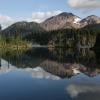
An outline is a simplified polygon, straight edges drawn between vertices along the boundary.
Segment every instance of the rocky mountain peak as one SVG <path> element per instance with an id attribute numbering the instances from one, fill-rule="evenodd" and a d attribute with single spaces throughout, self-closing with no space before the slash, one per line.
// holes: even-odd
<path id="1" fill-rule="evenodd" d="M 6 29 L 4 30 L 9 30 L 13 29 L 14 30 L 15 28 L 15 31 L 17 27 L 18 30 L 22 30 L 22 28 L 25 32 L 27 28 L 27 32 L 29 29 L 31 30 L 35 29 L 40 30 L 38 29 L 45 31 L 43 30 L 48 31 L 57 30 L 61 29 L 72 28 L 76 28 L 76 29 L 84 27 L 90 25 L 88 26 L 93 25 L 100 24 L 100 17 L 93 15 L 87 17 L 83 19 L 82 19 L 76 15 L 75 15 L 72 13 L 67 12 L 63 12 L 55 16 L 53 16 L 47 19 L 43 22 L 42 23 L 30 22 L 24 22 L 26 21 L 20 22 L 14 23 L 14 24 L 10 26 Z"/>
<path id="2" fill-rule="evenodd" d="M 82 27 L 86 26 L 86 25 L 99 24 L 100 22 L 100 18 L 98 16 L 92 15 L 90 16 L 89 16 L 85 18 L 82 20 L 81 19 L 81 23 L 80 21 Z"/>
<path id="3" fill-rule="evenodd" d="M 55 30 L 65 28 L 70 28 L 74 27 L 74 25 L 78 23 L 79 20 L 80 22 L 80 18 L 77 16 L 71 13 L 64 12 L 60 14 L 52 17 L 46 20 L 42 23 L 40 24 L 44 29 L 48 31 L 51 30 Z M 75 25 L 75 27 L 76 27 L 76 26 Z"/>
<path id="4" fill-rule="evenodd" d="M 86 18 L 96 19 L 94 18 L 99 18 L 99 17 L 95 15 L 91 15 Z"/>
<path id="5" fill-rule="evenodd" d="M 57 16 L 64 16 L 67 17 L 65 16 L 71 17 L 76 16 L 72 13 L 66 12 L 63 12 Z"/>

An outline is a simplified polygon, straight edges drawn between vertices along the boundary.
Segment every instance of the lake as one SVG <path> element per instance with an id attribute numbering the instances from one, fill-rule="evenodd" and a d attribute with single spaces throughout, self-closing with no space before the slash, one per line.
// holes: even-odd
<path id="1" fill-rule="evenodd" d="M 100 100 L 100 54 L 99 50 L 95 50 L 95 51 L 87 49 L 75 49 L 55 48 L 57 49 L 51 48 L 33 48 L 31 49 L 26 51 L 22 51 L 0 50 L 0 100 Z"/>

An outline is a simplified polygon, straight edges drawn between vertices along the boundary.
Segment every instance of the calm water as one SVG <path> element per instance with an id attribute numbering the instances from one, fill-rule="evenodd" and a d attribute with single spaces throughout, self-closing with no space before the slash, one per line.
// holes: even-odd
<path id="1" fill-rule="evenodd" d="M 100 74 L 99 76 L 100 70 L 100 54 L 98 49 L 98 51 L 94 51 L 86 49 L 75 50 L 69 49 L 63 49 L 59 48 L 57 49 L 37 48 L 33 48 L 33 49 L 25 51 L 0 51 L 0 100 L 100 100 Z"/>

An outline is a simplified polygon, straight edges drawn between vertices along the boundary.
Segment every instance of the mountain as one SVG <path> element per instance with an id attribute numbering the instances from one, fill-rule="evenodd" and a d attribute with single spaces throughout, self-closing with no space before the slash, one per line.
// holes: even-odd
<path id="1" fill-rule="evenodd" d="M 94 15 L 90 15 L 92 16 L 89 16 L 85 18 L 80 21 L 80 27 L 84 27 L 90 25 L 100 24 L 100 17 Z"/>
<path id="2" fill-rule="evenodd" d="M 81 18 L 71 13 L 64 12 L 60 14 L 52 17 L 46 20 L 40 24 L 42 28 L 43 28 L 48 31 L 53 30 L 63 29 L 68 28 L 78 28 L 79 26 L 79 22 L 81 19 Z"/>
<path id="3" fill-rule="evenodd" d="M 75 33 L 79 32 L 81 33 L 87 33 L 86 31 L 82 31 L 86 29 L 88 30 L 88 31 L 91 35 L 90 40 L 96 41 L 94 37 L 96 34 L 100 33 L 100 17 L 98 17 L 94 15 L 89 16 L 83 19 L 79 17 L 78 16 L 71 13 L 70 13 L 65 12 L 61 13 L 48 19 L 41 23 L 31 22 L 26 22 L 24 21 L 15 23 L 2 31 L 3 36 L 7 37 L 8 36 L 21 36 L 22 38 L 32 42 L 35 43 L 43 45 L 52 44 L 52 43 L 58 46 L 62 45 L 65 46 L 65 45 L 70 47 L 73 46 L 74 46 L 76 38 Z M 93 45 L 94 45 L 95 42 L 93 42 L 93 41 L 90 43 L 88 39 L 87 41 L 89 42 L 85 42 L 84 46 L 85 45 L 88 43 L 89 43 Z M 82 40 L 83 42 L 80 42 L 83 44 L 84 41 L 83 41 L 84 39 L 82 38 L 80 41 Z M 85 37 L 85 35 L 84 34 L 80 34 L 83 36 Z M 73 41 L 70 41 L 70 37 L 71 39 Z M 94 39 L 92 39 L 92 37 L 94 38 Z M 94 36 L 92 35 L 94 34 Z M 79 31 L 78 30 L 79 28 Z M 68 42 L 65 42 L 66 41 Z"/>
<path id="4" fill-rule="evenodd" d="M 13 35 L 13 36 L 20 35 L 23 37 L 30 34 L 38 33 L 43 31 L 45 30 L 41 27 L 40 26 L 38 23 L 33 22 L 29 22 L 21 21 L 23 22 L 19 22 L 15 23 L 4 30 L 2 32 L 3 35 L 9 36 L 10 34 L 10 36 Z"/>
<path id="5" fill-rule="evenodd" d="M 25 35 L 28 34 L 36 32 L 37 33 L 42 31 L 42 32 L 46 30 L 47 31 L 58 30 L 63 29 L 67 29 L 65 28 L 69 29 L 74 28 L 76 29 L 85 27 L 89 25 L 93 25 L 100 24 L 100 17 L 93 15 L 87 17 L 83 19 L 79 17 L 78 16 L 73 14 L 73 13 L 72 13 L 65 12 L 61 13 L 55 16 L 53 16 L 47 19 L 43 22 L 42 23 L 30 22 L 31 23 L 27 22 L 22 21 L 24 22 L 18 22 L 10 26 L 4 30 L 3 29 L 3 33 L 7 33 L 5 34 L 12 33 L 10 34 L 14 33 L 12 34 L 16 33 L 19 34 L 17 33 L 21 34 L 20 33 Z"/>
<path id="6" fill-rule="evenodd" d="M 77 28 L 82 28 L 89 25 L 99 24 L 100 22 L 100 17 L 93 15 L 87 17 L 83 19 L 82 19 L 76 15 L 75 15 L 71 13 L 64 12 L 60 14 L 52 17 L 46 20 L 40 24 L 42 28 L 43 28 L 48 31 L 61 29 L 72 28 L 79 29 Z"/>

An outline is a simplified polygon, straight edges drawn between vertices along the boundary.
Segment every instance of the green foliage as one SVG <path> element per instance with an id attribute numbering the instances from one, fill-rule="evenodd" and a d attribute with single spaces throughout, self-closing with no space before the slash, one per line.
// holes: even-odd
<path id="1" fill-rule="evenodd" d="M 1 35 L 0 36 L 0 48 L 6 48 L 4 47 L 9 48 L 13 48 L 11 49 L 15 48 L 19 49 L 20 48 L 25 48 L 26 47 L 27 48 L 29 43 L 21 38 L 20 36 L 15 37 L 11 36 L 12 37 L 8 36 L 10 37 L 5 37 Z"/>
<path id="2" fill-rule="evenodd" d="M 89 28 L 85 27 L 87 28 L 77 29 L 68 29 L 58 30 L 46 32 L 37 33 L 33 34 L 31 34 L 25 37 L 26 39 L 33 42 L 34 43 L 40 44 L 43 45 L 54 45 L 54 47 L 73 47 L 82 46 L 93 47 L 95 45 L 96 41 L 97 34 L 99 34 L 97 30 L 95 28 L 91 29 L 93 28 Z"/>
<path id="3" fill-rule="evenodd" d="M 24 38 L 26 36 L 31 35 L 29 34 L 34 35 L 35 33 L 39 33 L 44 31 L 45 30 L 41 28 L 39 24 L 34 22 L 29 22 L 31 23 L 26 22 L 22 21 L 24 22 L 18 22 L 14 24 L 2 31 L 2 35 L 4 35 L 6 37 L 12 36 L 17 37 L 15 36 L 20 36 Z"/>
<path id="4" fill-rule="evenodd" d="M 2 40 L 2 38 L 0 39 L 1 43 L 3 42 L 5 44 L 3 41 L 5 41 L 10 44 L 10 43 L 13 44 L 23 44 L 27 43 L 25 41 L 30 42 L 34 44 L 47 45 L 54 45 L 56 47 L 69 47 L 86 46 L 92 47 L 97 43 L 96 41 L 97 35 L 100 34 L 100 25 L 95 25 L 89 26 L 79 29 L 65 29 L 50 31 L 46 31 L 40 27 L 40 25 L 36 23 L 32 22 L 32 23 L 23 22 L 19 22 L 17 23 L 16 23 L 6 29 L 2 31 L 2 34 L 4 38 Z M 23 41 L 24 40 L 24 43 Z"/>

